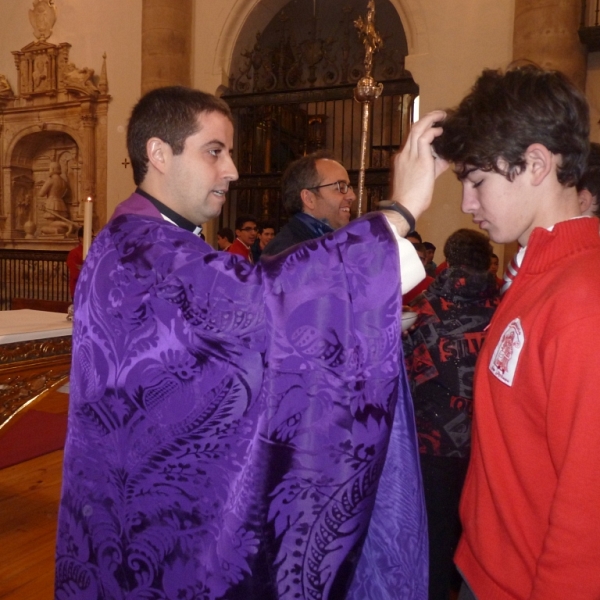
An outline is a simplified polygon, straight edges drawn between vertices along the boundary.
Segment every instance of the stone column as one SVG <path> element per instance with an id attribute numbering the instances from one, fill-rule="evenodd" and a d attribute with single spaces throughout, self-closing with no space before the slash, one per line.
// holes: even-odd
<path id="1" fill-rule="evenodd" d="M 142 94 L 158 87 L 170 85 L 191 85 L 192 30 L 193 10 L 193 0 L 143 0 L 142 7 L 142 77 L 141 90 Z"/>
<path id="2" fill-rule="evenodd" d="M 563 71 L 583 92 L 585 89 L 587 58 L 586 48 L 579 42 L 578 31 L 581 20 L 582 0 L 515 0 L 515 12 L 513 42 L 513 60 L 526 59 L 534 62 L 542 67 Z"/>
<path id="3" fill-rule="evenodd" d="M 581 90 L 585 91 L 587 64 L 587 55 L 585 47 L 579 42 L 578 31 L 581 21 L 582 0 L 515 0 L 515 12 L 513 42 L 513 60 L 529 60 L 542 67 L 561 71 L 567 75 Z M 518 251 L 518 243 L 505 244 L 503 267 L 505 269 L 513 255 Z"/>

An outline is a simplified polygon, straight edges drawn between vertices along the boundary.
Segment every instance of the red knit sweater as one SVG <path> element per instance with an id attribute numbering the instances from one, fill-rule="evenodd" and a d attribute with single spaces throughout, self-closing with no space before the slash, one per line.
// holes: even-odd
<path id="1" fill-rule="evenodd" d="M 243 257 L 250 262 L 253 262 L 251 251 L 250 247 L 246 246 L 239 238 L 236 238 L 232 244 L 227 248 L 227 252 L 239 255 Z"/>
<path id="2" fill-rule="evenodd" d="M 597 220 L 584 218 L 558 223 L 552 232 L 536 228 L 530 239 L 521 270 L 496 311 L 477 365 L 475 380 L 472 458 L 460 506 L 464 532 L 456 556 L 457 564 L 479 600 L 600 600 L 600 342 L 600 240 Z"/>

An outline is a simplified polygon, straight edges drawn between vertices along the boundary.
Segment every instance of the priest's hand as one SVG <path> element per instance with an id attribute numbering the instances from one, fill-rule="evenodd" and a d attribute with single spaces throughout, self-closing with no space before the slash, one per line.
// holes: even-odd
<path id="1" fill-rule="evenodd" d="M 433 140 L 443 132 L 442 127 L 433 126 L 444 119 L 447 114 L 443 111 L 438 110 L 429 113 L 413 125 L 402 150 L 393 157 L 392 192 L 391 200 L 403 206 L 417 220 L 421 215 L 431 204 L 435 179 L 449 167 L 449 163 L 435 155 L 432 145 Z"/>

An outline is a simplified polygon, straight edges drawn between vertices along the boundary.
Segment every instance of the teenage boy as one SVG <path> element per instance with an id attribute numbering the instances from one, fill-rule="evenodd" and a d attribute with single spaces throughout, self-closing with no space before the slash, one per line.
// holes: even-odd
<path id="1" fill-rule="evenodd" d="M 243 257 L 252 263 L 253 259 L 251 248 L 257 237 L 257 231 L 258 231 L 256 219 L 250 215 L 241 215 L 236 218 L 235 229 L 236 238 L 231 245 L 227 248 L 227 252 L 239 255 Z"/>
<path id="2" fill-rule="evenodd" d="M 251 251 L 255 265 L 259 260 L 262 253 L 269 242 L 275 238 L 275 227 L 273 223 L 267 222 L 258 223 L 258 234 L 256 239 L 252 246 Z"/>
<path id="3" fill-rule="evenodd" d="M 597 345 L 600 337 L 600 278 L 589 275 L 600 263 L 600 242 L 597 219 L 581 216 L 576 186 L 585 168 L 589 145 L 589 113 L 585 97 L 562 74 L 528 65 L 503 72 L 484 70 L 469 94 L 442 122 L 443 134 L 433 142 L 434 154 L 451 163 L 463 186 L 462 210 L 497 243 L 519 242 L 519 270 L 493 318 L 476 368 L 472 456 L 460 507 L 464 532 L 454 559 L 470 588 L 463 586 L 463 596 L 487 600 L 588 600 L 600 597 L 600 521 L 597 516 L 600 493 L 600 407 L 596 374 L 600 367 Z"/>

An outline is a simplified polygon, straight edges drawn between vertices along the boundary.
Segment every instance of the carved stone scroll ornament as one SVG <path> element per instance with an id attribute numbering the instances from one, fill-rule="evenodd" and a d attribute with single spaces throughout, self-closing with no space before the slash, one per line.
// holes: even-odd
<path id="1" fill-rule="evenodd" d="M 54 0 L 34 0 L 33 5 L 33 9 L 29 9 L 29 19 L 34 31 L 34 35 L 39 41 L 44 41 L 50 37 L 52 33 L 52 29 L 56 21 L 56 8 L 54 4 Z"/>
<path id="2" fill-rule="evenodd" d="M 12 98 L 14 95 L 10 84 L 6 76 L 0 73 L 0 98 Z"/>

